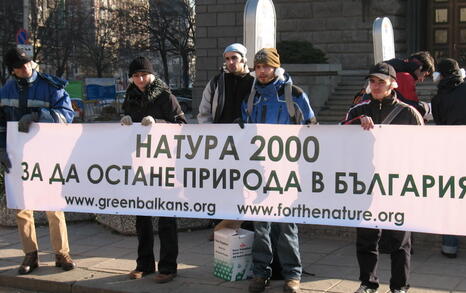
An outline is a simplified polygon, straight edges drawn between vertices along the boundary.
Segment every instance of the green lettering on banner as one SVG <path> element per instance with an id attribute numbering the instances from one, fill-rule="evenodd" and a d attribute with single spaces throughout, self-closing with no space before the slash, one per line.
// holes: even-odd
<path id="1" fill-rule="evenodd" d="M 204 181 L 210 178 L 210 171 L 206 168 L 200 168 L 199 171 L 199 180 L 200 182 L 199 187 L 202 188 L 204 187 Z"/>
<path id="2" fill-rule="evenodd" d="M 413 192 L 416 197 L 418 197 L 420 196 L 415 183 L 414 179 L 412 175 L 407 175 L 405 182 L 402 189 L 401 196 L 406 196 L 404 195 L 408 192 Z"/>
<path id="3" fill-rule="evenodd" d="M 464 196 L 466 192 L 466 177 L 461 177 L 461 179 L 459 181 L 459 185 L 462 190 L 460 194 L 459 199 L 463 199 Z"/>
<path id="4" fill-rule="evenodd" d="M 225 143 L 223 148 L 219 159 L 223 161 L 226 155 L 233 156 L 235 160 L 239 160 L 239 156 L 236 148 L 233 136 L 228 136 Z"/>
<path id="5" fill-rule="evenodd" d="M 175 178 L 175 168 L 173 167 L 166 167 L 165 172 L 165 186 L 168 187 L 173 187 L 175 186 L 175 182 L 171 181 Z"/>
<path id="6" fill-rule="evenodd" d="M 301 143 L 298 137 L 294 136 L 292 136 L 288 138 L 285 145 L 285 154 L 288 161 L 293 162 L 297 162 L 301 156 L 301 147 L 302 149 Z M 291 154 L 291 144 L 294 143 L 295 145 L 295 150 L 296 150 L 294 155 Z"/>
<path id="7" fill-rule="evenodd" d="M 29 179 L 28 164 L 27 162 L 22 162 L 21 165 L 23 168 L 23 174 L 21 178 L 24 182 L 25 181 Z"/>
<path id="8" fill-rule="evenodd" d="M 455 177 L 453 176 L 449 177 L 448 181 L 447 181 L 444 186 L 444 178 L 443 176 L 439 176 L 439 197 L 442 198 L 443 198 L 448 190 L 450 190 L 450 198 L 455 198 L 455 186 L 454 181 L 455 183 Z"/>
<path id="9" fill-rule="evenodd" d="M 110 165 L 106 170 L 105 174 L 105 178 L 108 183 L 112 185 L 117 185 L 120 181 L 120 179 L 114 180 L 113 181 L 110 177 L 110 172 L 111 170 L 115 170 L 119 171 L 122 169 L 119 166 L 115 165 Z"/>
<path id="10" fill-rule="evenodd" d="M 39 178 L 39 181 L 43 182 L 43 179 L 41 171 L 39 164 L 40 163 L 35 163 L 32 172 L 31 177 L 31 181 L 33 181 L 35 177 Z M 79 180 L 78 181 L 79 183 Z"/>
<path id="11" fill-rule="evenodd" d="M 265 186 L 263 188 L 263 193 L 267 193 L 269 191 L 277 191 L 281 194 L 283 194 L 283 189 L 280 184 L 278 177 L 275 170 L 272 170 L 267 181 Z M 272 186 L 272 180 L 275 184 L 275 187 Z"/>
<path id="12" fill-rule="evenodd" d="M 317 171 L 313 171 L 312 174 L 312 192 L 321 192 L 324 190 L 325 186 L 323 180 L 323 175 L 322 173 Z"/>
<path id="13" fill-rule="evenodd" d="M 218 141 L 217 137 L 208 135 L 209 136 L 206 136 L 205 148 L 204 159 L 208 160 L 210 157 L 210 150 L 213 150 L 218 145 Z"/>
<path id="14" fill-rule="evenodd" d="M 176 158 L 179 159 L 181 158 L 182 142 L 187 137 L 184 135 L 175 135 L 174 138 L 176 141 Z"/>
<path id="15" fill-rule="evenodd" d="M 252 138 L 250 143 L 254 145 L 257 143 L 255 142 L 259 142 L 259 145 L 257 150 L 251 155 L 250 160 L 255 161 L 265 161 L 265 156 L 260 155 L 265 147 L 266 143 L 265 144 L 265 139 L 261 136 L 257 135 L 253 137 Z"/>
<path id="16" fill-rule="evenodd" d="M 398 179 L 399 178 L 399 174 L 390 174 L 388 175 L 389 179 L 389 183 L 388 187 L 389 187 L 388 195 L 392 196 L 393 194 L 394 179 Z"/>
<path id="17" fill-rule="evenodd" d="M 267 150 L 268 154 L 268 158 L 269 157 L 271 161 L 276 162 L 280 161 L 283 156 L 283 148 L 284 148 L 282 139 L 278 136 L 272 136 L 269 141 Z M 276 155 L 274 154 L 274 150 L 278 151 Z M 275 144 L 273 143 L 276 142 Z"/>
<path id="18" fill-rule="evenodd" d="M 221 174 L 217 174 L 218 170 L 216 169 L 217 168 L 213 169 L 213 188 L 217 188 L 222 182 L 222 189 L 226 189 L 226 169 L 221 169 L 223 170 L 219 173 Z"/>
<path id="19" fill-rule="evenodd" d="M 433 176 L 427 175 L 423 175 L 423 194 L 422 192 L 423 197 L 427 197 L 427 190 L 435 186 L 435 178 Z"/>
<path id="20" fill-rule="evenodd" d="M 345 193 L 348 189 L 348 184 L 344 181 L 339 178 L 347 176 L 345 172 L 336 172 L 335 175 L 335 193 Z M 344 186 L 340 188 L 340 185 Z"/>
<path id="21" fill-rule="evenodd" d="M 76 183 L 78 183 L 80 182 L 79 179 L 75 164 L 71 164 L 70 169 L 68 172 L 66 180 L 66 182 L 68 182 L 72 179 L 75 180 Z M 33 173 L 34 175 L 34 172 Z"/>
<path id="22" fill-rule="evenodd" d="M 314 162 L 318 159 L 319 155 L 320 149 L 319 143 L 316 137 L 312 136 L 309 136 L 308 138 L 307 136 L 303 144 L 303 153 L 304 159 L 308 162 Z M 310 156 L 309 151 L 309 145 L 312 143 L 314 147 L 314 151 L 312 155 L 313 156 Z"/>
<path id="23" fill-rule="evenodd" d="M 63 173 L 62 173 L 60 165 L 57 163 L 54 168 L 52 174 L 52 175 L 49 180 L 49 184 L 51 184 L 54 182 L 59 182 L 63 185 L 65 184 L 65 180 L 63 177 Z M 55 178 L 57 176 L 60 178 Z"/>
<path id="24" fill-rule="evenodd" d="M 198 151 L 203 138 L 203 136 L 198 136 L 197 140 L 195 144 L 194 143 L 190 134 L 187 137 L 189 146 L 191 151 L 191 154 L 187 154 L 184 156 L 188 159 L 193 159 L 196 155 Z"/>
<path id="25" fill-rule="evenodd" d="M 129 171 L 132 170 L 132 166 L 130 165 L 123 165 L 122 168 L 124 171 L 124 184 L 127 185 L 129 184 Z"/>
<path id="26" fill-rule="evenodd" d="M 381 174 L 375 173 L 372 179 L 369 187 L 367 193 L 368 195 L 372 195 L 375 185 L 377 184 L 382 195 L 386 195 L 385 189 L 382 182 L 380 175 Z M 389 194 L 390 196 L 393 194 Z"/>
<path id="27" fill-rule="evenodd" d="M 243 185 L 249 190 L 258 190 L 262 184 L 262 177 L 259 171 L 258 171 L 254 169 L 248 169 L 243 176 Z M 251 173 L 257 177 L 257 181 L 256 185 L 251 185 L 248 179 L 250 176 Z"/>
<path id="28" fill-rule="evenodd" d="M 365 192 L 366 188 L 365 184 L 361 181 L 358 181 L 358 177 L 357 179 L 358 174 L 356 173 L 349 173 L 349 176 L 353 177 L 353 194 L 361 194 Z M 361 188 L 358 188 L 359 187 Z"/>
<path id="29" fill-rule="evenodd" d="M 146 148 L 146 157 L 149 158 L 150 158 L 151 150 L 151 141 L 152 137 L 149 133 L 147 136 L 147 142 L 142 142 L 140 133 L 137 135 L 136 144 L 136 157 L 139 158 L 141 157 L 141 150 L 144 148 Z"/>
<path id="30" fill-rule="evenodd" d="M 158 173 L 155 172 L 155 168 L 152 166 L 151 165 L 150 172 L 150 186 L 154 186 L 154 180 L 157 179 L 158 179 L 158 186 L 162 186 L 163 178 L 163 171 L 162 167 L 158 167 Z"/>
<path id="31" fill-rule="evenodd" d="M 291 171 L 288 178 L 285 188 L 285 191 L 287 191 L 291 188 L 296 188 L 300 193 L 302 190 L 299 181 L 298 176 L 297 176 L 295 171 Z"/>
<path id="32" fill-rule="evenodd" d="M 144 170 L 142 166 L 139 166 L 137 169 L 133 179 L 132 184 L 133 186 L 136 185 L 137 182 L 142 182 L 144 186 L 147 186 L 147 182 L 145 176 Z"/>
<path id="33" fill-rule="evenodd" d="M 188 181 L 187 177 L 188 177 L 187 173 L 190 172 L 192 173 L 191 179 L 192 183 L 192 186 L 190 187 L 195 188 L 196 186 L 196 169 L 194 168 L 184 168 L 183 171 L 183 185 L 184 187 L 188 187 Z"/>
<path id="34" fill-rule="evenodd" d="M 234 184 L 235 182 L 240 180 L 241 178 L 241 172 L 237 169 L 230 169 L 230 177 L 229 175 L 230 183 L 230 189 L 234 189 Z"/>
<path id="35" fill-rule="evenodd" d="M 90 183 L 91 182 L 92 184 L 96 184 L 100 183 L 104 176 L 104 173 L 102 167 L 101 168 L 98 164 L 94 164 L 90 166 L 87 172 L 87 177 Z M 92 176 L 92 172 L 94 169 L 97 170 L 98 174 L 97 178 L 95 180 Z"/>
<path id="36" fill-rule="evenodd" d="M 161 154 L 165 154 L 168 159 L 171 159 L 171 153 L 169 147 L 169 146 L 166 135 L 161 135 L 155 152 L 153 157 L 156 158 L 158 158 Z"/>

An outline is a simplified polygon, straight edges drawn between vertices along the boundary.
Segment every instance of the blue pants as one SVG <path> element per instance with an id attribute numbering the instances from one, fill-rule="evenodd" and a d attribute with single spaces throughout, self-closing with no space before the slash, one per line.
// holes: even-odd
<path id="1" fill-rule="evenodd" d="M 453 235 L 443 235 L 442 238 L 442 251 L 445 253 L 452 254 L 456 254 L 458 249 L 459 243 L 458 244 L 459 240 L 458 237 Z"/>
<path id="2" fill-rule="evenodd" d="M 302 268 L 299 250 L 298 229 L 296 224 L 290 223 L 254 222 L 254 228 L 255 232 L 252 252 L 253 258 L 253 273 L 255 277 L 259 277 L 267 279 L 271 277 L 271 264 L 273 260 L 272 242 L 274 242 L 276 247 L 278 257 L 282 266 L 282 274 L 285 280 L 300 280 L 301 278 Z"/>

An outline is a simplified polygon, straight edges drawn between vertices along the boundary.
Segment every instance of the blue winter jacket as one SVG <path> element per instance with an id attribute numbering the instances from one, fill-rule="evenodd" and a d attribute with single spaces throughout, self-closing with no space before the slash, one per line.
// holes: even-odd
<path id="1" fill-rule="evenodd" d="M 62 122 L 71 123 L 74 116 L 70 98 L 64 88 L 67 83 L 65 80 L 49 75 L 33 71 L 32 76 L 28 79 L 20 79 L 14 78 L 10 79 L 0 91 L 0 148 L 6 148 L 6 125 L 7 121 L 18 121 L 23 116 L 35 112 L 39 113 L 39 122 L 44 122 L 57 123 Z"/>
<path id="2" fill-rule="evenodd" d="M 292 95 L 295 108 L 299 123 L 297 123 L 290 117 L 285 99 L 284 88 L 285 84 L 288 83 L 292 84 L 291 78 L 286 72 L 283 79 L 278 78 L 272 82 L 266 85 L 262 85 L 258 83 L 255 84 L 256 93 L 254 98 L 253 109 L 249 116 L 247 112 L 247 97 L 242 104 L 242 114 L 243 120 L 247 123 L 287 124 L 306 124 L 311 123 L 315 115 L 310 105 L 308 97 L 304 91 L 298 87 L 294 86 L 292 88 Z"/>

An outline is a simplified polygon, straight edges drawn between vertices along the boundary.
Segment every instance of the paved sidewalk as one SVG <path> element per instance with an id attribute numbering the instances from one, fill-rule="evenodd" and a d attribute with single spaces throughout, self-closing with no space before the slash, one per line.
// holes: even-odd
<path id="1" fill-rule="evenodd" d="M 180 248 L 178 277 L 173 282 L 166 284 L 155 284 L 152 274 L 140 280 L 128 280 L 127 273 L 135 267 L 137 241 L 136 237 L 118 235 L 95 223 L 78 223 L 68 225 L 72 255 L 79 267 L 67 273 L 54 267 L 47 227 L 38 227 L 37 232 L 39 238 L 41 266 L 31 274 L 24 276 L 17 275 L 17 268 L 23 257 L 18 234 L 15 228 L 0 227 L 0 286 L 44 292 L 75 293 L 157 292 L 192 293 L 214 293 L 247 292 L 248 281 L 227 282 L 212 276 L 213 243 L 207 240 L 210 230 L 205 230 L 179 233 L 179 242 Z M 355 254 L 355 246 L 353 241 L 312 239 L 306 235 L 301 235 L 301 253 L 304 269 L 316 276 L 303 276 L 302 289 L 304 293 L 317 292 L 352 293 L 358 286 L 358 270 Z M 438 249 L 416 248 L 412 263 L 411 286 L 410 293 L 421 292 L 466 292 L 466 256 L 461 255 L 456 259 L 448 259 L 440 255 Z M 382 283 L 381 292 L 388 292 L 389 266 L 389 257 L 383 254 L 379 269 Z M 274 281 L 266 292 L 273 293 L 281 292 L 282 281 Z M 154 251 L 158 252 L 158 240 Z"/>

